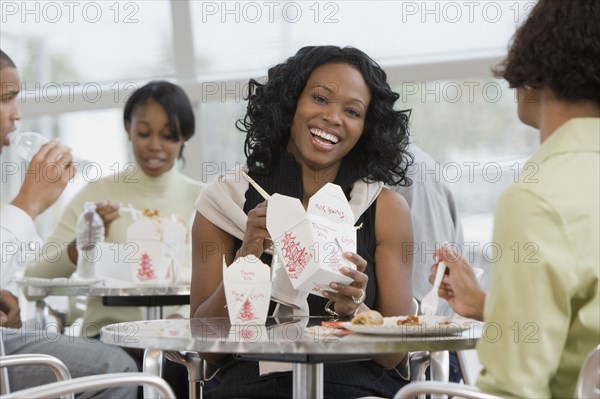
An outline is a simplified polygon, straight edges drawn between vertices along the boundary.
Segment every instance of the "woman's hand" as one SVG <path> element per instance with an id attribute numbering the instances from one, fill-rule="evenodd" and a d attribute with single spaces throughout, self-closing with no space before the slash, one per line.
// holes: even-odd
<path id="1" fill-rule="evenodd" d="M 110 227 L 113 221 L 120 217 L 118 211 L 119 206 L 110 202 L 106 200 L 96 203 L 96 211 L 103 221 L 105 230 L 105 238 L 109 236 Z M 67 252 L 70 260 L 72 264 L 77 265 L 78 260 L 77 243 L 75 238 L 72 242 L 70 242 L 67 248 Z"/>
<path id="2" fill-rule="evenodd" d="M 101 202 L 96 203 L 96 211 L 102 219 L 104 223 L 105 233 L 105 239 L 109 234 L 110 227 L 113 221 L 120 217 L 118 212 L 119 206 L 118 204 L 114 204 L 106 200 Z"/>
<path id="3" fill-rule="evenodd" d="M 323 295 L 334 302 L 334 308 L 335 312 L 341 315 L 349 315 L 354 313 L 363 303 L 366 292 L 366 288 L 368 281 L 368 277 L 364 272 L 368 263 L 361 256 L 355 253 L 346 252 L 343 256 L 357 266 L 357 270 L 351 269 L 343 266 L 340 270 L 342 274 L 352 278 L 353 282 L 348 285 L 332 282 L 328 285 L 338 293 L 331 291 L 323 291 Z"/>
<path id="4" fill-rule="evenodd" d="M 447 267 L 446 272 L 443 278 L 438 291 L 438 295 L 442 298 L 446 299 L 454 311 L 464 317 L 473 318 L 479 320 L 483 320 L 483 311 L 486 294 L 480 286 L 472 267 L 464 257 L 457 254 L 451 250 L 447 245 L 436 251 L 437 260 L 444 261 Z M 438 265 L 437 263 L 432 266 L 429 281 L 433 284 Z"/>
<path id="5" fill-rule="evenodd" d="M 267 200 L 258 204 L 255 208 L 249 211 L 247 220 L 246 229 L 242 244 L 236 255 L 236 258 L 254 254 L 256 257 L 260 257 L 264 251 L 272 245 L 272 242 L 266 227 Z"/>

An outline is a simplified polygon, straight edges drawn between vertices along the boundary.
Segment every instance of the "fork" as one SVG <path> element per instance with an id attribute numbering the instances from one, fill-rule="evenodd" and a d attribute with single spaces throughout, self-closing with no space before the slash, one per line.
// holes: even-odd
<path id="1" fill-rule="evenodd" d="M 446 264 L 441 260 L 438 265 L 437 271 L 435 277 L 432 289 L 426 294 L 421 302 L 420 307 L 421 313 L 425 315 L 430 316 L 435 315 L 437 311 L 439 299 L 438 294 L 439 287 L 446 269 Z"/>

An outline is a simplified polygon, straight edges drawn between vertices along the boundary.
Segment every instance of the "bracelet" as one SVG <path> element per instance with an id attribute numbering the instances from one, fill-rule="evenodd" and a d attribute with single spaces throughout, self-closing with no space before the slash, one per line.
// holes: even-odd
<path id="1" fill-rule="evenodd" d="M 352 314 L 346 315 L 342 315 L 338 313 L 333 309 L 332 305 L 334 302 L 333 300 L 329 300 L 325 306 L 324 309 L 326 313 L 337 318 L 353 318 L 358 312 L 358 307 Z"/>

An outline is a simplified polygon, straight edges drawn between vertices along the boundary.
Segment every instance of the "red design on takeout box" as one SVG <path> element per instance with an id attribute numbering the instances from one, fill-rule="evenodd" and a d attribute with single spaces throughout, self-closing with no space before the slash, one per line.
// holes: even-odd
<path id="1" fill-rule="evenodd" d="M 238 324 L 265 324 L 268 312 L 269 304 L 271 297 L 271 272 L 270 268 L 253 255 L 248 256 L 236 259 L 228 268 L 223 259 L 223 281 L 229 317 L 231 325 Z"/>
<path id="2" fill-rule="evenodd" d="M 297 279 L 313 256 L 308 252 L 306 247 L 301 247 L 295 235 L 291 233 L 284 233 L 284 236 L 282 240 L 282 247 L 281 251 L 284 260 L 284 264 L 290 279 Z"/>
<path id="3" fill-rule="evenodd" d="M 356 266 L 342 256 L 343 252 L 356 252 L 356 231 L 354 214 L 340 186 L 328 183 L 310 198 L 306 211 L 298 199 L 278 194 L 273 194 L 269 200 L 267 211 L 267 228 L 274 241 L 275 249 L 283 264 L 294 289 L 318 295 L 332 282 L 347 284 L 353 282 L 350 278 L 341 274 L 339 269 L 344 266 L 355 270 Z"/>
<path id="4" fill-rule="evenodd" d="M 154 264 L 153 266 L 151 256 L 146 252 L 141 255 L 139 263 L 139 267 L 138 269 L 137 276 L 141 281 L 156 279 L 154 268 Z"/>

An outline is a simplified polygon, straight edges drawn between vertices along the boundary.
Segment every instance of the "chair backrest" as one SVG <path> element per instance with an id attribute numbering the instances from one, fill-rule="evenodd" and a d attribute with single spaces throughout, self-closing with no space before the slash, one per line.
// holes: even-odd
<path id="1" fill-rule="evenodd" d="M 0 368 L 0 395 L 2 395 L 7 394 L 10 390 L 8 376 L 8 372 L 6 368 Z M 5 354 L 4 343 L 3 345 L 4 339 L 2 335 L 2 331 L 0 329 L 0 358 L 1 358 L 6 355 Z"/>
<path id="2" fill-rule="evenodd" d="M 411 315 L 417 316 L 419 309 L 419 304 L 417 300 L 413 296 L 412 300 L 411 309 Z"/>
<path id="3" fill-rule="evenodd" d="M 0 399 L 39 399 L 58 396 L 70 393 L 75 393 L 100 390 L 117 386 L 132 385 L 140 385 L 149 386 L 156 390 L 163 399 L 177 398 L 176 397 L 169 385 L 161 378 L 157 376 L 144 373 L 138 373 L 128 372 L 126 373 L 119 373 L 96 375 L 78 378 L 70 380 L 56 382 L 22 390 L 0 397 Z"/>
<path id="4" fill-rule="evenodd" d="M 419 381 L 408 384 L 402 388 L 394 395 L 393 399 L 411 399 L 416 396 L 424 394 L 439 395 L 469 399 L 502 399 L 501 397 L 483 392 L 476 387 L 462 384 L 442 382 L 438 381 Z"/>
<path id="5" fill-rule="evenodd" d="M 8 355 L 0 356 L 0 369 L 3 373 L 2 382 L 3 386 L 2 395 L 10 395 L 10 390 L 8 376 L 9 375 L 4 373 L 8 367 L 12 367 L 32 365 L 38 365 L 48 367 L 55 375 L 58 381 L 70 380 L 71 376 L 69 371 L 65 364 L 59 359 L 53 356 L 42 354 L 17 354 L 15 355 Z M 72 393 L 64 396 L 65 399 L 73 399 Z"/>
<path id="6" fill-rule="evenodd" d="M 463 379 L 464 383 L 467 385 L 474 385 L 477 379 L 482 368 L 482 366 L 479 361 L 476 349 L 467 350 L 457 351 L 457 357 Z"/>
<path id="7" fill-rule="evenodd" d="M 587 357 L 581 369 L 577 383 L 576 390 L 576 398 L 600 398 L 600 345 L 598 345 Z"/>

